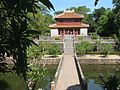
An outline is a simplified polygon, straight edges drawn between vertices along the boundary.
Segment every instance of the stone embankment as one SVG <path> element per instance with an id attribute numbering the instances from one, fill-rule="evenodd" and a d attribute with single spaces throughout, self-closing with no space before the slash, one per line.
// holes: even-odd
<path id="1" fill-rule="evenodd" d="M 102 55 L 83 55 L 85 56 L 78 57 L 80 64 L 120 64 L 120 56 L 118 55 L 110 55 L 106 57 L 105 57 Z"/>
<path id="2" fill-rule="evenodd" d="M 40 63 L 38 64 L 59 64 L 59 62 L 61 58 L 44 58 L 38 62 Z"/>
<path id="3" fill-rule="evenodd" d="M 43 58 L 41 58 L 43 59 L 39 61 L 39 64 L 59 64 L 60 61 L 62 57 L 62 55 L 60 55 L 57 57 L 52 57 L 48 55 L 47 55 Z"/>

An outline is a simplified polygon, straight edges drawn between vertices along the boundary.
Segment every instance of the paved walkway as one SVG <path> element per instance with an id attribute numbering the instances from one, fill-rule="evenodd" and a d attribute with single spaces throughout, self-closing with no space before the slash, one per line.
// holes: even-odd
<path id="1" fill-rule="evenodd" d="M 73 55 L 73 40 L 71 36 L 67 36 L 64 41 L 64 58 L 60 72 L 58 80 L 56 87 L 56 90 L 80 90 L 79 85 L 80 85 L 78 76 L 76 67 Z"/>

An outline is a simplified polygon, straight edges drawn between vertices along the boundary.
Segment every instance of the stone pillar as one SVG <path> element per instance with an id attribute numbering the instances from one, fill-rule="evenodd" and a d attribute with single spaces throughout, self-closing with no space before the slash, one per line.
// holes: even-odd
<path id="1" fill-rule="evenodd" d="M 53 80 L 51 83 L 51 90 L 55 90 L 55 82 Z"/>
<path id="2" fill-rule="evenodd" d="M 63 29 L 63 35 L 65 35 L 65 29 Z"/>
<path id="3" fill-rule="evenodd" d="M 76 31 L 76 35 L 80 35 L 78 33 L 78 28 Z"/>
<path id="4" fill-rule="evenodd" d="M 73 36 L 75 36 L 75 29 L 73 29 Z"/>

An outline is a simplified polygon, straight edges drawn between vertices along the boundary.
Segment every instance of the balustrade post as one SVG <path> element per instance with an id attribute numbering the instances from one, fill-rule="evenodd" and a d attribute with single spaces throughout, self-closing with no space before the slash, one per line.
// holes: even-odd
<path id="1" fill-rule="evenodd" d="M 55 82 L 53 80 L 51 83 L 51 90 L 55 90 Z"/>

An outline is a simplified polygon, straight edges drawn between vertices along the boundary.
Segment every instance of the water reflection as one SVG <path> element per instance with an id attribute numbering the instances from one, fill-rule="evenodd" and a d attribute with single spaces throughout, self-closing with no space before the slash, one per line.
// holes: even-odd
<path id="1" fill-rule="evenodd" d="M 95 83 L 94 80 L 90 79 L 88 85 L 88 90 L 104 90 L 100 85 Z"/>

